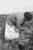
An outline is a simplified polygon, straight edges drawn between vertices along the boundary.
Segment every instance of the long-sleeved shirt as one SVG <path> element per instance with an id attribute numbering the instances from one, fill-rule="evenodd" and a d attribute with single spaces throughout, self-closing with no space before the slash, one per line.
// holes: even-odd
<path id="1" fill-rule="evenodd" d="M 15 32 L 15 28 L 17 26 L 19 29 L 20 27 L 20 23 L 22 22 L 23 24 L 24 18 L 24 13 L 15 13 L 7 17 L 6 25 L 5 30 L 5 35 L 6 39 L 11 39 L 9 40 L 14 39 L 15 39 L 19 37 L 19 33 L 17 28 L 17 32 Z M 14 24 L 16 20 L 16 26 L 14 27 Z"/>

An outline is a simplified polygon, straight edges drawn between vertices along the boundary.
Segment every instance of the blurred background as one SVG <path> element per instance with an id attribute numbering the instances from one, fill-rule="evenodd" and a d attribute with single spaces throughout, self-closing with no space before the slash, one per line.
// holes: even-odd
<path id="1" fill-rule="evenodd" d="M 33 0 L 0 0 L 0 14 L 7 14 L 17 12 L 22 12 L 29 11 L 33 11 Z"/>

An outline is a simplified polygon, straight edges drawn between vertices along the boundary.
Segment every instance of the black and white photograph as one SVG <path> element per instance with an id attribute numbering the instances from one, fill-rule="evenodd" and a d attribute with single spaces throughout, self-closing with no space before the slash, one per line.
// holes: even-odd
<path id="1" fill-rule="evenodd" d="M 0 0 L 0 50 L 33 50 L 33 0 Z"/>

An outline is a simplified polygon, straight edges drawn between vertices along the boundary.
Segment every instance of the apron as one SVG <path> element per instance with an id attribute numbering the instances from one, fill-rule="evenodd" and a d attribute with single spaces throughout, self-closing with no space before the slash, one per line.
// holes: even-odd
<path id="1" fill-rule="evenodd" d="M 15 39 L 19 37 L 19 33 L 17 32 L 15 32 L 14 25 L 12 28 L 7 22 L 6 20 L 5 32 L 5 39 L 11 39 L 9 40 Z"/>

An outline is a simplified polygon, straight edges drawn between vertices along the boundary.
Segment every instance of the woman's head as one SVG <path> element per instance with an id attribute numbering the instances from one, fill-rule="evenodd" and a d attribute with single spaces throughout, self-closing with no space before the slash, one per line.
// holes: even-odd
<path id="1" fill-rule="evenodd" d="M 24 15 L 26 21 L 30 21 L 32 18 L 32 14 L 29 12 L 25 12 Z"/>

